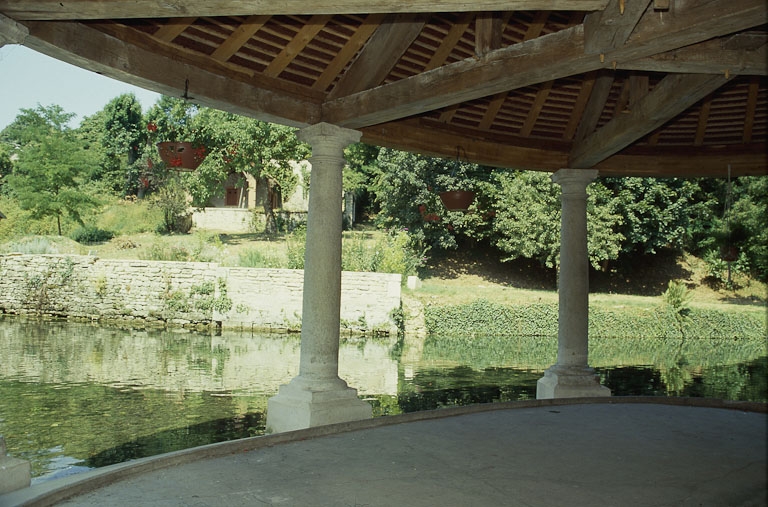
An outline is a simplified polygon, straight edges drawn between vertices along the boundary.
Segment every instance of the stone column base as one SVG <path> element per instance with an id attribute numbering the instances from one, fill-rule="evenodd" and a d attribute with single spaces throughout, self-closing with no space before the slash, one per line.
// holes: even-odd
<path id="1" fill-rule="evenodd" d="M 572 368 L 555 365 L 545 371 L 544 377 L 538 380 L 536 398 L 541 399 L 586 397 L 602 397 L 611 395 L 611 390 L 600 384 L 599 379 L 592 368 Z"/>
<path id="2" fill-rule="evenodd" d="M 266 429 L 267 433 L 284 432 L 331 424 L 367 419 L 372 417 L 372 408 L 370 404 L 357 398 L 357 389 L 351 388 L 341 379 L 323 382 L 311 382 L 296 376 L 289 384 L 280 386 L 278 394 L 268 400 Z"/>
<path id="3" fill-rule="evenodd" d="M 30 462 L 12 457 L 6 455 L 5 440 L 0 435 L 0 494 L 4 494 L 30 486 L 31 480 L 31 473 Z"/>

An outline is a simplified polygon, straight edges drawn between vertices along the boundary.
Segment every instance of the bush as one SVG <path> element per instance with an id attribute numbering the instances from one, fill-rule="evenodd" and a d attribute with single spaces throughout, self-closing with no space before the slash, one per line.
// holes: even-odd
<path id="1" fill-rule="evenodd" d="M 283 263 L 277 257 L 263 254 L 261 251 L 251 248 L 249 248 L 239 253 L 238 260 L 238 266 L 242 267 L 259 268 L 281 268 Z"/>
<path id="2" fill-rule="evenodd" d="M 90 225 L 86 225 L 75 229 L 70 236 L 73 240 L 81 244 L 90 244 L 106 242 L 112 239 L 115 235 L 110 231 L 106 230 Z"/>
<path id="3" fill-rule="evenodd" d="M 23 238 L 18 241 L 9 243 L 3 246 L 3 251 L 25 254 L 54 254 L 58 253 L 58 249 L 56 247 L 48 238 L 42 237 L 29 237 L 27 238 Z"/>

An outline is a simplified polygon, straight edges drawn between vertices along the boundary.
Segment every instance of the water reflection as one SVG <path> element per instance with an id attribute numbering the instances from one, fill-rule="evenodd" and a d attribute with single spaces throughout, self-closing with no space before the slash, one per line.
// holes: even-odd
<path id="1" fill-rule="evenodd" d="M 5 434 L 11 455 L 31 460 L 36 481 L 132 459 L 224 440 L 263 434 L 267 399 L 298 373 L 299 337 L 294 335 L 257 335 L 230 333 L 214 336 L 172 332 L 106 329 L 84 324 L 25 322 L 0 318 L 0 434 Z M 556 357 L 556 338 L 475 337 L 466 339 L 434 338 L 398 343 L 393 339 L 345 340 L 340 349 L 340 373 L 374 408 L 374 415 L 381 416 L 465 404 L 535 398 L 536 381 Z M 682 395 L 766 401 L 768 366 L 764 344 L 738 341 L 689 340 L 685 344 L 662 341 L 594 339 L 591 345 L 592 364 L 615 395 Z"/>

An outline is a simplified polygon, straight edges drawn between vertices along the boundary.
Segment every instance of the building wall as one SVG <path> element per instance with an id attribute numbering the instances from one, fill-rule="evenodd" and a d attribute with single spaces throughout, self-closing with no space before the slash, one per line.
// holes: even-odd
<path id="1" fill-rule="evenodd" d="M 190 327 L 213 325 L 231 329 L 299 330 L 301 321 L 303 282 L 303 270 L 240 268 L 226 267 L 213 263 L 119 260 L 101 259 L 91 256 L 10 254 L 0 256 L 0 313 L 13 314 L 46 315 L 105 321 L 132 321 L 135 325 L 178 326 Z M 342 277 L 341 316 L 342 328 L 360 332 L 396 332 L 392 312 L 400 308 L 401 274 L 343 272 Z"/>

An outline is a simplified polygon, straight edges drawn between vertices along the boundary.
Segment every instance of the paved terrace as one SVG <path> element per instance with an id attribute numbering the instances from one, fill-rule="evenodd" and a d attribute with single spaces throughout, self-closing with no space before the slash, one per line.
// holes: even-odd
<path id="1" fill-rule="evenodd" d="M 135 506 L 445 506 L 766 506 L 766 405 L 695 399 L 653 398 L 602 398 L 573 400 L 545 400 L 462 407 L 374 419 L 216 444 L 121 464 L 46 483 L 0 497 L 0 505 Z"/>

